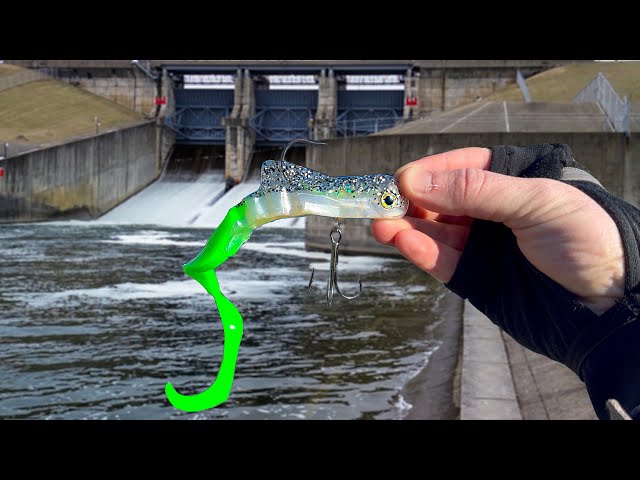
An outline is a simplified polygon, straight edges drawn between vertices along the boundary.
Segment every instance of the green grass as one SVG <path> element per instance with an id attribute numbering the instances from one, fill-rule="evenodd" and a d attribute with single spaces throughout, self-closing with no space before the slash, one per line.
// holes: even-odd
<path id="1" fill-rule="evenodd" d="M 531 77 L 526 80 L 533 101 L 539 102 L 550 101 L 571 101 L 578 92 L 583 88 L 600 72 L 605 75 L 621 97 L 628 95 L 631 101 L 640 100 L 640 62 L 596 62 L 581 64 L 572 64 L 551 69 Z M 524 101 L 522 93 L 517 85 L 512 85 L 496 92 L 485 99 L 489 100 Z"/>
<path id="2" fill-rule="evenodd" d="M 28 83 L 0 92 L 0 140 L 23 144 L 45 144 L 95 132 L 96 128 L 94 120 L 95 115 L 99 118 L 101 131 L 142 120 L 142 116 L 135 112 L 106 99 L 65 83 L 51 80 Z"/>

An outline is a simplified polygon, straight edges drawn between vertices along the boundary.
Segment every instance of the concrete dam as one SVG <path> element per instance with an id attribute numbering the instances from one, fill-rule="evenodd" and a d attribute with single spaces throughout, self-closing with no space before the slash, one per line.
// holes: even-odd
<path id="1" fill-rule="evenodd" d="M 439 61 L 417 60 L 377 61 L 200 61 L 154 60 L 149 61 L 27 60 L 12 62 L 103 97 L 134 110 L 147 119 L 138 123 L 0 159 L 0 222 L 38 221 L 59 218 L 81 218 L 113 223 L 132 223 L 215 228 L 230 207 L 258 188 L 258 170 L 262 160 L 277 158 L 282 147 L 293 138 L 310 138 L 328 143 L 325 147 L 292 149 L 287 159 L 331 175 L 360 175 L 370 173 L 392 173 L 405 163 L 427 155 L 459 147 L 557 142 L 567 143 L 607 188 L 637 204 L 639 195 L 633 158 L 637 150 L 626 136 L 607 128 L 607 119 L 597 107 L 582 110 L 589 121 L 588 126 L 531 130 L 532 118 L 541 126 L 562 115 L 562 107 L 525 103 L 523 122 L 518 123 L 516 114 L 508 115 L 507 104 L 489 105 L 481 99 L 518 80 L 567 62 L 541 61 Z M 375 243 L 369 232 L 368 221 L 347 220 L 343 250 L 390 254 L 391 250 Z M 331 219 L 313 217 L 274 222 L 274 226 L 305 227 L 306 247 L 326 249 Z"/>

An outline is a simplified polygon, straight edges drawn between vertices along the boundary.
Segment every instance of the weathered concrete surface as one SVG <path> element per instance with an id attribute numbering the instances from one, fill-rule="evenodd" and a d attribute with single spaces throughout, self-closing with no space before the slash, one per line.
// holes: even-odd
<path id="1" fill-rule="evenodd" d="M 612 124 L 597 103 L 547 102 L 533 102 L 529 103 L 505 101 L 481 101 L 468 104 L 444 112 L 440 112 L 375 134 L 377 135 L 448 133 L 519 132 L 570 132 L 609 132 L 614 131 Z"/>
<path id="2" fill-rule="evenodd" d="M 492 94 L 497 90 L 515 82 L 517 69 L 512 67 L 492 68 L 421 68 L 417 87 L 418 99 L 418 115 L 421 116 L 436 111 L 447 110 L 468 103 L 473 102 L 477 99 Z M 531 74 L 542 69 L 536 69 L 524 73 Z"/>
<path id="3" fill-rule="evenodd" d="M 598 420 L 595 413 L 583 382 L 567 367 L 548 358 L 524 348 L 504 332 L 502 334 L 506 347 L 519 405 L 523 420 L 540 420 L 544 419 L 559 420 Z"/>
<path id="4" fill-rule="evenodd" d="M 155 113 L 156 82 L 139 69 L 133 65 L 131 60 L 14 60 L 7 62 L 29 68 L 47 68 L 46 75 L 54 79 L 66 82 L 95 94 L 111 100 L 119 104 L 144 115 L 151 117 Z M 33 71 L 34 75 L 43 73 Z"/>
<path id="5" fill-rule="evenodd" d="M 623 182 L 623 198 L 635 206 L 640 208 L 640 145 L 638 142 L 639 137 L 637 133 L 632 132 L 630 138 L 625 139 L 626 144 L 625 153 L 625 160 Z"/>
<path id="6" fill-rule="evenodd" d="M 235 78 L 234 104 L 230 117 L 222 119 L 226 129 L 225 152 L 225 178 L 232 181 L 236 184 L 242 181 L 249 167 L 255 144 L 255 133 L 249 126 L 249 121 L 255 113 L 256 104 L 255 97 L 255 82 L 246 71 Z"/>
<path id="7" fill-rule="evenodd" d="M 24 153 L 3 161 L 4 175 L 0 180 L 0 223 L 43 220 L 62 217 L 89 218 L 101 215 L 155 180 L 159 173 L 159 154 L 157 147 L 162 144 L 157 137 L 159 133 L 155 120 L 127 128 L 121 129 L 43 149 Z"/>
<path id="8" fill-rule="evenodd" d="M 461 383 L 460 420 L 469 420 L 493 419 L 498 420 L 517 420 L 522 419 L 515 391 L 508 360 L 500 330 L 470 303 L 465 301 L 463 320 L 463 354 Z"/>
<path id="9" fill-rule="evenodd" d="M 584 384 L 569 368 L 548 358 L 524 348 L 494 324 L 467 301 L 465 301 L 463 324 L 463 351 L 461 385 L 460 416 L 461 420 L 476 419 L 573 420 L 597 420 Z"/>
<path id="10" fill-rule="evenodd" d="M 85 69 L 79 68 L 57 70 L 56 79 L 72 84 L 97 95 L 104 97 L 144 115 L 152 116 L 155 110 L 156 83 L 141 71 L 132 67 L 124 69 Z"/>
<path id="11" fill-rule="evenodd" d="M 41 72 L 34 70 L 25 70 L 23 71 L 18 71 L 12 74 L 0 77 L 0 92 L 30 82 L 50 79 L 47 75 Z"/>
<path id="12" fill-rule="evenodd" d="M 512 145 L 530 145 L 548 143 L 564 143 L 571 147 L 575 159 L 587 167 L 594 176 L 612 193 L 637 206 L 640 202 L 640 148 L 619 133 L 611 132 L 583 132 L 579 133 L 565 132 L 488 132 L 484 133 L 449 133 L 390 135 L 380 135 L 365 137 L 351 137 L 327 140 L 329 145 L 314 149 L 314 154 L 307 156 L 308 167 L 331 175 L 358 175 L 374 173 L 394 173 L 400 166 L 422 157 L 454 149 L 475 146 Z M 370 220 L 345 220 L 341 251 L 389 254 L 395 252 L 392 248 L 379 245 L 373 238 L 370 231 Z M 311 216 L 306 221 L 305 241 L 308 248 L 327 249 L 332 220 L 327 218 Z"/>
<path id="13" fill-rule="evenodd" d="M 311 122 L 312 139 L 316 140 L 320 140 L 328 138 L 335 134 L 335 124 L 338 107 L 337 95 L 338 89 L 338 83 L 332 69 L 328 73 L 323 69 L 318 79 L 318 103 L 315 117 Z"/>

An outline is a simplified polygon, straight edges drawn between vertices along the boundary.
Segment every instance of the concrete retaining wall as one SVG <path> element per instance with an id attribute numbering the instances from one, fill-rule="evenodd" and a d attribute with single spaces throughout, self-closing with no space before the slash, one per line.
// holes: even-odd
<path id="1" fill-rule="evenodd" d="M 40 150 L 24 153 L 0 162 L 4 170 L 4 176 L 0 178 L 0 223 L 46 220 L 56 218 L 94 218 L 104 213 L 152 182 L 159 175 L 158 132 L 155 120 L 127 128 L 106 132 L 97 136 L 70 142 Z"/>
<path id="2" fill-rule="evenodd" d="M 489 95 L 499 89 L 515 83 L 517 69 L 513 67 L 496 67 L 494 68 L 459 68 L 445 69 L 431 68 L 421 69 L 418 85 L 419 111 L 420 116 L 436 111 L 452 109 L 457 106 L 467 104 Z M 524 68 L 520 70 L 525 77 L 530 76 L 543 68 Z"/>
<path id="3" fill-rule="evenodd" d="M 155 112 L 156 83 L 139 69 L 132 66 L 130 61 L 42 61 L 38 60 L 26 61 L 18 61 L 11 62 L 31 69 L 40 67 L 44 70 L 29 70 L 0 78 L 0 91 L 9 88 L 32 81 L 47 79 L 62 81 L 78 87 L 115 102 L 150 118 Z M 161 95 L 168 96 L 172 94 L 171 90 L 172 82 L 168 82 Z"/>
<path id="4" fill-rule="evenodd" d="M 456 133 L 375 136 L 328 140 L 328 146 L 312 148 L 307 157 L 307 167 L 332 175 L 358 175 L 376 173 L 392 173 L 402 165 L 422 157 L 449 150 L 471 146 L 514 145 L 520 146 L 547 143 L 565 143 L 571 147 L 575 159 L 585 165 L 592 173 L 611 192 L 637 206 L 640 202 L 640 148 L 632 143 L 630 148 L 623 134 L 603 132 L 603 133 Z M 341 251 L 361 252 L 387 254 L 396 250 L 378 244 L 370 234 L 370 220 L 349 219 L 344 224 Z M 306 247 L 326 250 L 330 247 L 329 236 L 333 219 L 311 216 L 306 219 Z"/>
<path id="5" fill-rule="evenodd" d="M 113 101 L 121 105 L 144 115 L 151 116 L 155 110 L 156 85 L 154 81 L 149 78 L 142 72 L 134 68 L 122 69 L 80 69 L 60 69 L 56 71 L 55 78 L 73 85 Z"/>
<path id="6" fill-rule="evenodd" d="M 28 70 L 13 74 L 0 77 L 0 91 L 8 90 L 17 86 L 36 81 L 43 80 L 48 80 L 49 78 L 47 75 L 41 72 L 33 70 Z"/>

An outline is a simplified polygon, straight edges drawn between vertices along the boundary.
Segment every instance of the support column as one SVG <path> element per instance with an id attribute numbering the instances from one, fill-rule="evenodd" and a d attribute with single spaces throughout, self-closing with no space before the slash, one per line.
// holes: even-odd
<path id="1" fill-rule="evenodd" d="M 236 77 L 234 95 L 234 106 L 230 116 L 222 120 L 226 128 L 225 161 L 225 176 L 228 188 L 242 181 L 247 171 L 255 143 L 255 134 L 249 126 L 249 121 L 255 114 L 255 96 L 254 81 L 250 76 L 248 70 L 239 70 Z"/>
<path id="2" fill-rule="evenodd" d="M 161 75 L 161 92 L 158 92 L 162 95 L 160 96 L 165 98 L 166 102 L 164 105 L 161 105 L 160 112 L 160 116 L 167 116 L 172 115 L 175 111 L 175 102 L 174 93 L 175 83 L 168 73 L 163 67 Z"/>
<path id="3" fill-rule="evenodd" d="M 164 126 L 164 118 L 175 113 L 175 104 L 174 93 L 175 83 L 164 67 L 161 72 L 160 85 L 158 95 L 165 98 L 166 103 L 160 106 L 159 114 L 156 121 L 157 129 L 156 135 L 157 135 L 156 151 L 157 165 L 158 171 L 161 173 L 168 162 L 171 149 L 175 143 L 175 132 L 169 128 Z"/>
<path id="4" fill-rule="evenodd" d="M 403 114 L 403 120 L 412 120 L 419 117 L 419 105 L 420 101 L 418 88 L 420 77 L 414 76 L 412 70 L 410 69 L 406 72 L 404 85 L 405 87 L 405 94 Z"/>
<path id="5" fill-rule="evenodd" d="M 316 116 L 311 122 L 312 136 L 313 140 L 320 140 L 328 138 L 334 135 L 337 112 L 337 82 L 332 69 L 327 70 L 329 71 L 322 70 L 318 80 L 318 102 Z"/>
<path id="6" fill-rule="evenodd" d="M 131 107 L 137 112 L 145 116 L 154 117 L 156 109 L 155 100 L 158 88 L 156 80 L 150 77 L 150 70 L 146 71 L 139 66 L 133 66 L 131 70 Z M 106 92 L 102 92 L 98 91 L 89 84 L 76 73 L 68 79 L 70 82 L 93 93 L 103 96 L 119 103 L 118 95 L 105 95 Z"/>
<path id="7" fill-rule="evenodd" d="M 318 79 L 318 101 L 316 114 L 314 118 L 310 120 L 309 124 L 311 132 L 311 139 L 318 141 L 335 136 L 337 111 L 338 107 L 337 102 L 337 82 L 332 68 L 327 71 L 323 69 Z M 307 166 L 315 166 L 317 160 L 318 148 L 306 148 L 305 162 Z"/>
<path id="8" fill-rule="evenodd" d="M 446 81 L 444 69 L 421 68 L 416 79 L 416 87 L 418 100 L 417 113 L 419 117 L 435 112 L 444 110 L 445 106 L 445 99 Z"/>

